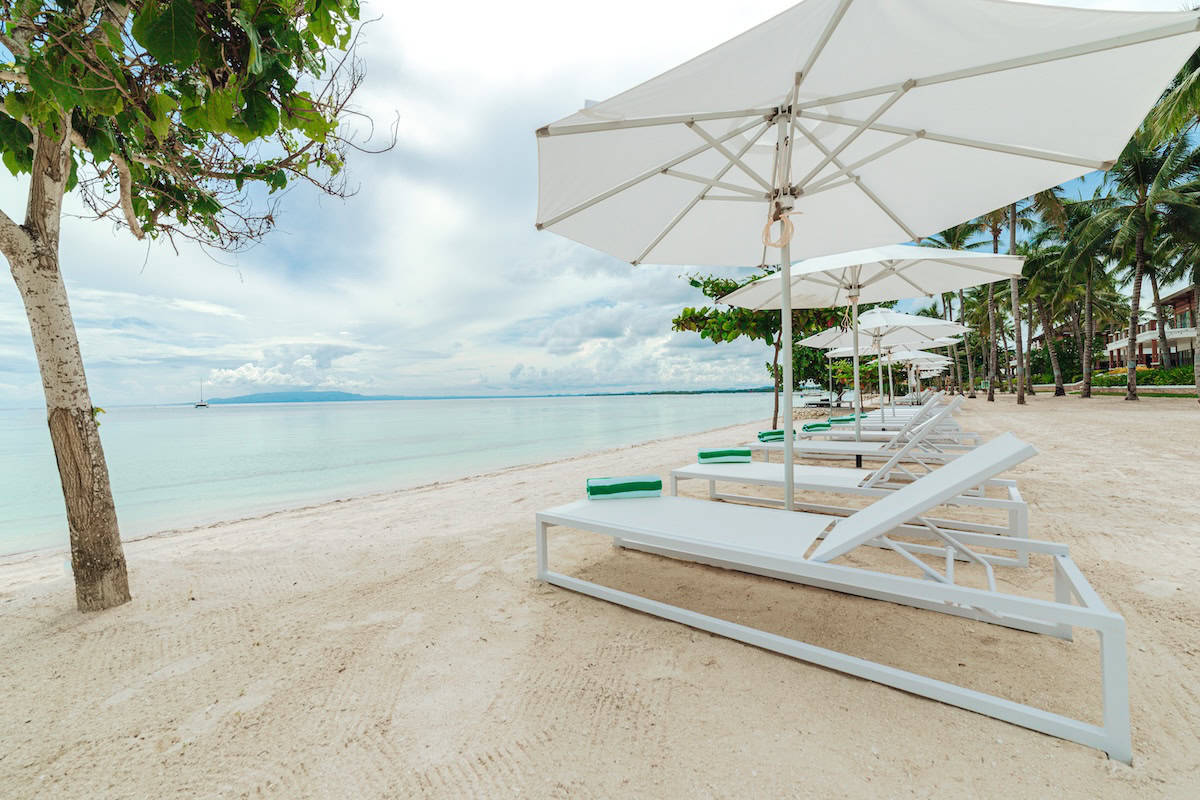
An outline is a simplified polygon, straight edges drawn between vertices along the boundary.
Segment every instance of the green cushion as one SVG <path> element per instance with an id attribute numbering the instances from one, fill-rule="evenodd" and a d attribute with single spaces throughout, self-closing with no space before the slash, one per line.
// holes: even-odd
<path id="1" fill-rule="evenodd" d="M 747 448 L 728 448 L 724 449 L 708 449 L 698 451 L 698 463 L 704 464 L 709 463 L 749 463 L 752 459 L 751 449 Z"/>
<path id="2" fill-rule="evenodd" d="M 629 498 L 634 497 L 661 497 L 662 481 L 659 476 L 646 476 L 591 478 L 586 480 L 586 494 L 589 499 Z"/>

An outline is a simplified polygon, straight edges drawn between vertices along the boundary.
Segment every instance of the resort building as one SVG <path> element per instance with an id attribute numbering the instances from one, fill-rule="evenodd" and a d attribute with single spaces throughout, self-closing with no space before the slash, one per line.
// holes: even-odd
<path id="1" fill-rule="evenodd" d="M 1196 335 L 1196 321 L 1191 314 L 1192 289 L 1190 286 L 1162 298 L 1162 303 L 1166 310 L 1166 336 L 1173 366 L 1193 364 L 1193 339 Z M 1138 326 L 1137 343 L 1137 359 L 1139 364 L 1149 367 L 1158 367 L 1163 364 L 1159 352 L 1158 319 L 1152 319 Z M 1125 352 L 1128 341 L 1128 333 L 1126 329 L 1109 330 L 1105 335 L 1105 352 L 1098 355 L 1099 360 L 1098 367 L 1110 369 L 1121 368 L 1125 363 Z"/>

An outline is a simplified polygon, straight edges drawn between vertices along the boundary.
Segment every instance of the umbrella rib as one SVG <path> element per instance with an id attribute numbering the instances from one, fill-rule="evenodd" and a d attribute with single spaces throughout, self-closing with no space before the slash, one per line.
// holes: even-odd
<path id="1" fill-rule="evenodd" d="M 551 124 L 538 129 L 535 134 L 539 137 L 546 137 L 617 130 L 678 124 L 690 122 L 770 116 L 779 112 L 778 104 L 763 107 L 717 112 L 706 112 L 614 120 L 590 123 L 581 123 L 558 126 Z"/>
<path id="2" fill-rule="evenodd" d="M 911 285 L 924 295 L 932 297 L 933 293 L 923 288 L 900 271 L 905 268 L 902 266 L 898 269 L 896 265 L 897 261 L 890 264 L 885 264 L 885 268 L 889 270 L 893 274 Z M 909 266 L 914 265 L 910 262 Z"/>
<path id="3" fill-rule="evenodd" d="M 867 130 L 911 88 L 911 82 L 906 82 L 895 91 L 865 120 L 860 122 L 850 134 L 838 145 L 831 151 L 806 175 L 797 184 L 798 188 L 803 188 L 832 161 L 843 151 Z"/>
<path id="4" fill-rule="evenodd" d="M 857 176 L 851 179 L 853 183 L 901 229 L 913 240 L 919 237 L 862 182 L 862 178 Z M 796 126 L 814 146 L 824 154 L 828 155 L 829 151 L 821 141 L 803 125 Z M 830 160 L 836 167 L 845 168 L 840 160 L 835 157 Z"/>
<path id="5" fill-rule="evenodd" d="M 722 181 L 718 179 L 707 178 L 697 175 L 673 169 L 667 169 L 662 172 L 666 175 L 702 184 L 711 187 L 720 188 L 748 195 L 757 199 L 767 199 L 768 195 L 764 192 Z"/>
<path id="6" fill-rule="evenodd" d="M 686 126 L 697 134 L 719 152 L 742 170 L 748 176 L 769 192 L 773 191 L 773 186 L 742 161 L 740 157 L 731 152 L 719 141 L 715 139 L 706 131 L 694 122 L 687 122 Z"/>
<path id="7" fill-rule="evenodd" d="M 659 174 L 664 170 L 690 159 L 712 148 L 712 144 L 706 143 L 685 153 L 592 197 L 573 207 L 556 215 L 547 221 L 537 223 L 536 227 L 540 230 L 554 225 L 563 220 Z M 756 119 L 723 135 L 715 141 L 720 142 L 726 141 L 742 134 L 761 124 L 762 119 Z"/>
<path id="8" fill-rule="evenodd" d="M 700 201 L 707 198 L 710 186 L 702 190 L 681 210 L 632 263 L 636 265 L 641 263 L 645 258 L 682 220 Z M 770 123 L 762 123 L 762 128 L 748 139 L 739 152 L 739 155 L 744 155 L 761 137 L 770 127 Z M 714 179 L 719 180 L 732 168 L 733 162 L 729 161 L 718 172 Z M 758 202 L 758 198 L 740 197 L 719 198 Z"/>
<path id="9" fill-rule="evenodd" d="M 811 181 L 809 186 L 802 187 L 798 186 L 794 188 L 802 193 L 806 193 L 814 191 L 834 180 L 845 175 L 850 175 L 854 170 L 885 156 L 923 136 L 922 132 L 917 131 L 870 154 L 818 180 Z"/>
<path id="10" fill-rule="evenodd" d="M 834 11 L 821 35 L 805 63 L 799 72 L 795 84 L 798 88 L 801 81 L 809 74 L 842 20 L 850 5 L 853 0 L 841 0 L 840 4 Z"/>
<path id="11" fill-rule="evenodd" d="M 957 261 L 945 261 L 948 263 L 957 266 L 961 268 L 1000 276 L 1008 278 L 1011 277 L 1016 277 L 1011 273 L 970 264 Z"/>
<path id="12" fill-rule="evenodd" d="M 916 87 L 928 86 L 1061 60 L 1083 56 L 1134 45 L 1143 44 L 1170 37 L 1194 32 L 1200 28 L 1200 19 L 1175 23 L 1130 34 L 987 64 L 915 79 L 914 83 Z M 892 83 L 835 96 L 829 96 L 805 102 L 797 106 L 799 111 L 888 93 L 896 90 L 900 84 Z"/>
<path id="13" fill-rule="evenodd" d="M 942 134 L 926 130 L 922 131 L 879 123 L 873 119 L 860 120 L 834 115 L 806 111 L 802 114 L 806 118 L 855 128 L 857 134 L 865 124 L 869 129 L 879 132 L 901 135 L 912 135 L 921 134 L 921 138 L 936 142 L 1029 158 L 1084 167 L 1095 170 L 1106 170 L 1112 166 L 1112 161 L 1099 161 L 1069 154 L 1056 153 L 1048 151 Z"/>
<path id="14" fill-rule="evenodd" d="M 902 221 L 900 217 L 896 214 L 871 190 L 867 187 L 860 177 L 855 177 L 855 183 L 862 192 L 876 205 L 902 230 L 913 240 L 920 238 L 911 228 Z"/>

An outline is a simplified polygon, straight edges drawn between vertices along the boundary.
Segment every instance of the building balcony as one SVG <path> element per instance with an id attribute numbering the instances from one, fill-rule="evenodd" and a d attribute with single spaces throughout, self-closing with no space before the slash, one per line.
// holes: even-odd
<path id="1" fill-rule="evenodd" d="M 1177 344 L 1179 340 L 1189 341 L 1196 336 L 1196 327 L 1179 328 L 1167 326 L 1166 331 L 1166 337 L 1169 344 Z M 1139 332 L 1136 340 L 1138 344 L 1144 344 L 1158 340 L 1158 331 L 1156 329 Z M 1129 337 L 1123 337 L 1107 343 L 1105 347 L 1105 352 L 1121 351 L 1125 349 Z"/>

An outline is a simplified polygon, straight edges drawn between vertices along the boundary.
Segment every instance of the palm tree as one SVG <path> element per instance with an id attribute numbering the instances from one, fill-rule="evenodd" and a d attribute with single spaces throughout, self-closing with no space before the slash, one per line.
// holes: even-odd
<path id="1" fill-rule="evenodd" d="M 987 299 L 989 346 L 987 364 L 989 379 L 987 400 L 993 403 L 995 399 L 995 385 L 998 380 L 997 355 L 995 283 L 988 283 Z M 1000 234 L 1008 223 L 1008 209 L 1000 209 L 984 215 L 978 218 L 978 225 L 992 237 L 993 253 L 999 253 Z"/>
<path id="2" fill-rule="evenodd" d="M 982 244 L 982 240 L 971 240 L 981 229 L 976 222 L 965 222 L 947 229 L 922 241 L 923 245 L 940 248 L 965 250 L 975 248 Z M 963 338 L 968 371 L 968 398 L 972 399 L 976 398 L 975 385 L 975 371 L 970 342 L 970 333 Z M 959 289 L 958 293 L 959 303 L 959 324 L 965 324 L 964 317 L 966 302 L 963 290 Z"/>
<path id="3" fill-rule="evenodd" d="M 1107 195 L 1090 201 L 1096 212 L 1082 233 L 1082 244 L 1086 250 L 1096 241 L 1111 235 L 1114 250 L 1123 254 L 1132 264 L 1128 339 L 1126 352 L 1127 386 L 1126 400 L 1137 401 L 1135 353 L 1142 283 L 1147 262 L 1148 242 L 1155 226 L 1166 212 L 1200 207 L 1196 193 L 1181 190 L 1200 174 L 1200 150 L 1191 147 L 1187 135 L 1180 135 L 1165 143 L 1159 143 L 1144 126 L 1136 131 L 1107 175 Z"/>
<path id="4" fill-rule="evenodd" d="M 1177 74 L 1147 118 L 1147 124 L 1155 136 L 1168 138 L 1187 131 L 1195 125 L 1200 111 L 1200 50 L 1194 52 Z"/>
<path id="5" fill-rule="evenodd" d="M 1025 244 L 1018 247 L 1018 252 L 1025 257 L 1024 273 L 1029 276 L 1027 295 L 1037 309 L 1055 383 L 1055 396 L 1066 396 L 1061 367 L 1055 345 L 1055 326 L 1050 310 L 1059 287 L 1065 283 L 1064 274 L 1063 246 L 1058 239 L 1058 230 L 1042 228 Z"/>

